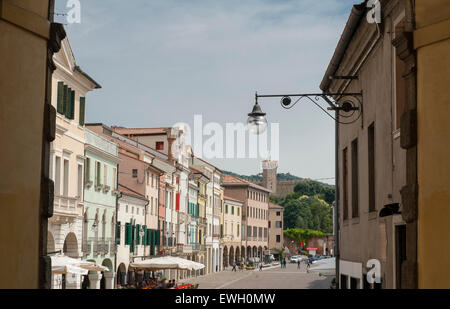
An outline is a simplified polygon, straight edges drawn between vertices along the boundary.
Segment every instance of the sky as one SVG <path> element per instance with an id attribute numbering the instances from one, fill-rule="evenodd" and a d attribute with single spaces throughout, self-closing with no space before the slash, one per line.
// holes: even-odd
<path id="1" fill-rule="evenodd" d="M 246 123 L 248 114 L 253 107 L 255 90 L 262 94 L 305 93 L 320 92 L 319 86 L 350 13 L 352 5 L 361 1 L 354 0 L 107 0 L 81 0 L 81 22 L 69 24 L 65 16 L 56 16 L 55 21 L 64 23 L 77 64 L 103 87 L 87 94 L 86 121 L 126 127 L 166 127 L 181 122 L 189 123 L 193 129 L 194 115 L 202 115 L 204 124 L 215 122 L 225 127 L 226 123 Z M 282 109 L 278 99 L 260 99 L 261 108 L 266 112 L 268 123 L 279 123 L 279 164 L 278 171 L 312 179 L 332 178 L 334 174 L 334 121 L 311 103 L 303 101 L 290 110 Z M 261 158 L 230 159 L 207 159 L 219 168 L 248 175 L 262 172 Z M 68 13 L 67 0 L 57 0 L 55 12 L 61 14 Z M 323 182 L 334 183 L 333 178 Z"/>

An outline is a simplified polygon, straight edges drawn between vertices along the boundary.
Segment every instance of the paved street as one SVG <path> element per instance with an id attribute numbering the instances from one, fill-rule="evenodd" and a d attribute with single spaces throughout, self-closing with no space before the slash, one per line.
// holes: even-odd
<path id="1" fill-rule="evenodd" d="M 231 266 L 225 271 L 204 276 L 185 280 L 186 282 L 199 284 L 199 289 L 329 289 L 332 278 L 320 276 L 316 274 L 310 274 L 306 273 L 306 265 L 302 265 L 300 270 L 297 269 L 297 264 L 287 264 L 286 268 L 282 269 L 278 266 L 263 269 L 262 271 L 257 270 L 253 271 L 243 271 L 231 272 Z"/>

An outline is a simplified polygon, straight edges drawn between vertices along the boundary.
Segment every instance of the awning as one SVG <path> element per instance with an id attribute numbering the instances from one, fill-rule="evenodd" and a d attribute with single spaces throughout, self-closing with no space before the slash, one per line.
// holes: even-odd
<path id="1" fill-rule="evenodd" d="M 177 257 L 167 256 L 162 256 L 164 257 L 159 257 L 131 263 L 130 266 L 134 268 L 150 270 L 174 269 L 185 270 L 199 270 L 205 267 L 203 264 L 188 260 Z"/>
<path id="2" fill-rule="evenodd" d="M 52 273 L 57 274 L 65 274 L 69 273 L 82 275 L 86 275 L 90 271 L 110 271 L 107 267 L 99 265 L 93 262 L 86 261 L 72 258 L 67 256 L 61 255 L 57 255 L 55 256 L 51 256 L 52 268 Z"/>

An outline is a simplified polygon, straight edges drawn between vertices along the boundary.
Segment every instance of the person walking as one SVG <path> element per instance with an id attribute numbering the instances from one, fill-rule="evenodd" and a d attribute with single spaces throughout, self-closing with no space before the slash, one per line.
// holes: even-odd
<path id="1" fill-rule="evenodd" d="M 297 261 L 297 265 L 298 267 L 296 268 L 300 269 L 301 267 L 301 259 L 298 259 Z"/>
<path id="2" fill-rule="evenodd" d="M 236 272 L 236 261 L 233 261 L 233 266 L 232 271 Z"/>
<path id="3" fill-rule="evenodd" d="M 259 269 L 261 272 L 263 268 L 263 264 L 261 262 L 259 265 Z"/>

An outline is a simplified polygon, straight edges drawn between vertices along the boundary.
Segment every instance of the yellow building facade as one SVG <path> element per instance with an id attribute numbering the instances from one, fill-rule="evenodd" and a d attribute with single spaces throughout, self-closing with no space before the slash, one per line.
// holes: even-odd
<path id="1" fill-rule="evenodd" d="M 450 214 L 450 124 L 448 118 L 450 114 L 450 89 L 448 85 L 450 77 L 450 6 L 448 0 L 415 0 L 415 16 L 414 47 L 417 53 L 417 167 L 418 189 L 418 235 L 417 246 L 418 288 L 450 288 L 450 244 L 448 240 L 450 233 L 450 225 L 448 221 Z"/>
<path id="2" fill-rule="evenodd" d="M 0 288 L 50 288 L 50 259 L 46 255 L 47 219 L 51 210 L 51 197 L 52 187 L 48 172 L 50 142 L 54 139 L 54 128 L 55 114 L 50 105 L 51 95 L 51 76 L 55 68 L 51 58 L 59 49 L 60 40 L 66 36 L 61 25 L 52 24 L 52 20 L 54 1 L 18 0 L 0 0 L 0 126 L 4 146 L 0 154 L 0 158 L 3 163 L 0 168 L 0 207 L 2 222 L 0 226 L 0 262 L 4 268 L 0 277 Z"/>

